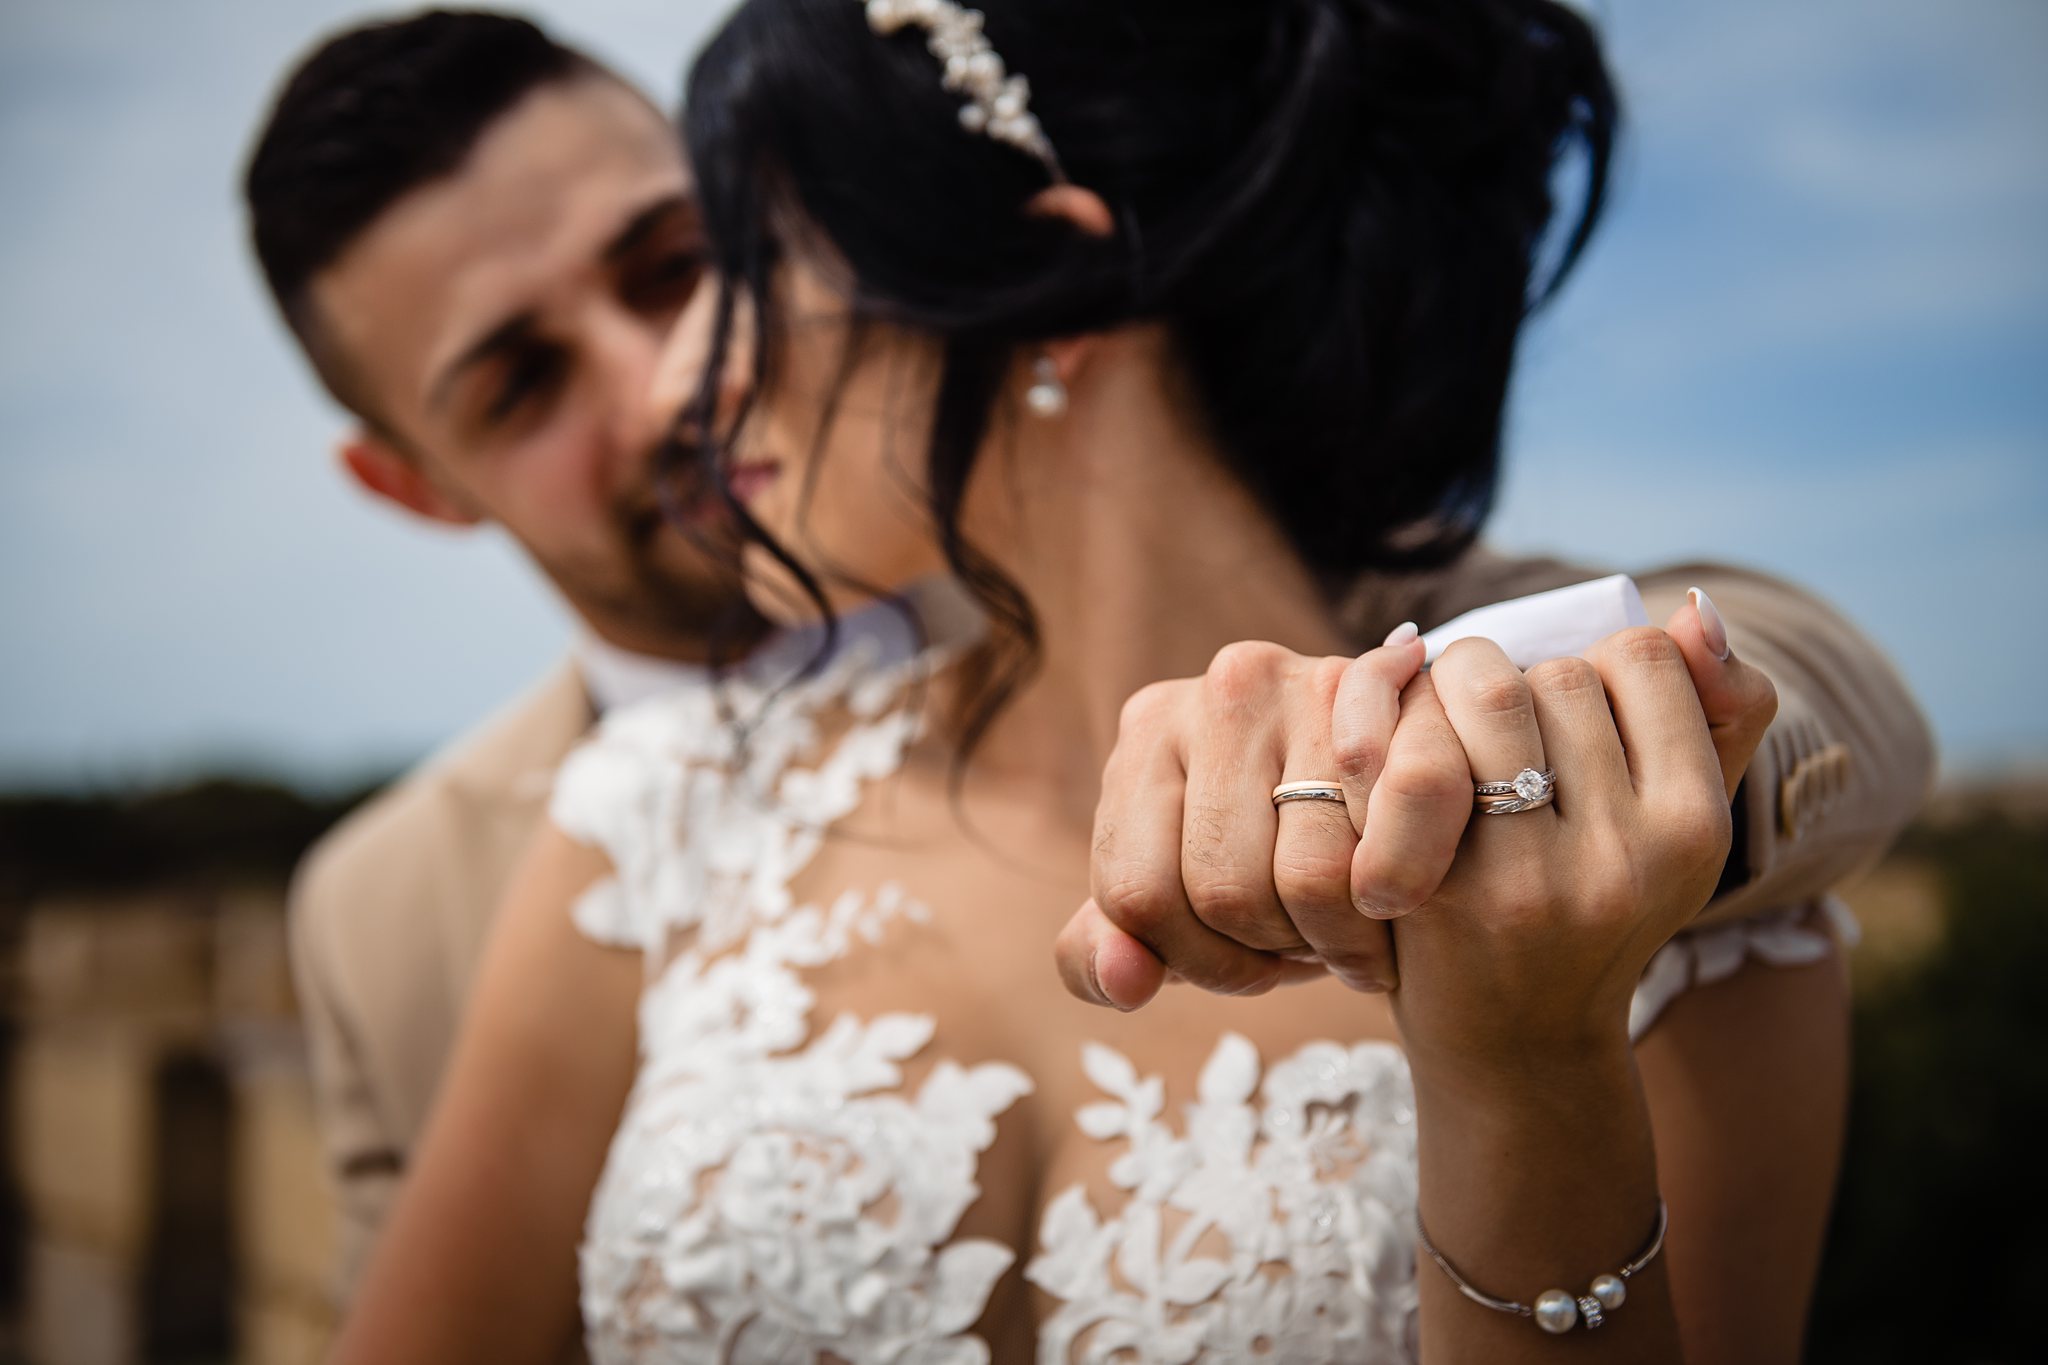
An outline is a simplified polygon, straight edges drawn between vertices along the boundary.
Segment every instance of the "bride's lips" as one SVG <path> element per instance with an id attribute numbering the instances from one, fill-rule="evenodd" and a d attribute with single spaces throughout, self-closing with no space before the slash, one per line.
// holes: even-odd
<path id="1" fill-rule="evenodd" d="M 733 465 L 727 476 L 727 483 L 734 497 L 743 504 L 750 503 L 779 478 L 782 469 L 778 461 L 767 460 L 742 461 Z"/>

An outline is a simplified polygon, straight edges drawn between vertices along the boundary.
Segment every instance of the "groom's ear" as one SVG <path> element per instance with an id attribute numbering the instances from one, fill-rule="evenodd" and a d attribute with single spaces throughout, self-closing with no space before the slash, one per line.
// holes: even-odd
<path id="1" fill-rule="evenodd" d="M 395 447 L 390 441 L 366 428 L 357 428 L 338 446 L 337 457 L 356 483 L 376 497 L 395 504 L 420 517 L 453 526 L 472 526 L 483 520 L 482 514 L 437 484 L 417 461 Z"/>

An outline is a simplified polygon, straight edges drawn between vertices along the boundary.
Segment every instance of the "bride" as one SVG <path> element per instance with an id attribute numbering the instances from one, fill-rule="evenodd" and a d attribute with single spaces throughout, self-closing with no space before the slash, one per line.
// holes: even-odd
<path id="1" fill-rule="evenodd" d="M 723 288 L 699 293 L 668 357 L 684 423 L 744 515 L 749 591 L 789 623 L 834 622 L 806 672 L 736 674 L 717 703 L 670 700 L 612 716 L 571 763 L 496 934 L 429 1138 L 336 1353 L 344 1362 L 552 1360 L 580 1311 L 596 1361 L 1277 1361 L 1794 1360 L 1833 1168 L 1845 1057 L 1838 972 L 1749 970 L 1698 1001 L 1677 1041 L 1630 1045 L 1630 997 L 1652 955 L 1708 901 L 1729 848 L 1728 798 L 1769 718 L 1769 689 L 1700 606 L 1525 679 L 1491 644 L 1454 648 L 1427 674 L 1408 630 L 1357 665 L 1379 733 L 1436 792 L 1548 766 L 1544 803 L 1474 822 L 1441 893 L 1393 927 L 1400 986 L 1378 993 L 1327 975 L 1269 994 L 1275 960 L 1196 935 L 1178 940 L 1186 986 L 1125 1014 L 1076 1000 L 1053 969 L 1052 943 L 1090 892 L 1097 801 L 1126 698 L 1258 639 L 1311 658 L 1352 656 L 1338 591 L 1457 558 L 1491 502 L 1508 375 L 1522 318 L 1576 256 L 1597 216 L 1615 114 L 1606 71 L 1585 21 L 1549 0 L 982 0 L 746 0 L 694 68 L 685 123 Z M 1755 700 L 1718 752 L 1700 704 L 1699 679 Z M 1570 149 L 1585 153 L 1578 212 L 1553 223 L 1552 175 Z M 875 612 L 911 612 L 925 643 L 892 650 Z M 1241 812 L 1189 808 L 1190 827 Z"/>

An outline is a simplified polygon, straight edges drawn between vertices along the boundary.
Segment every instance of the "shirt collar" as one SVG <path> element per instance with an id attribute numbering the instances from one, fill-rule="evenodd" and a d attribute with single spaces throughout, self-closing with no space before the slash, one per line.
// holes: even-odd
<path id="1" fill-rule="evenodd" d="M 671 692 L 706 685 L 712 676 L 709 667 L 625 650 L 586 630 L 580 632 L 574 647 L 575 659 L 593 706 L 599 714 Z"/>
<path id="2" fill-rule="evenodd" d="M 872 651 L 872 664 L 884 667 L 906 662 L 928 646 L 963 646 L 978 638 L 984 629 L 979 611 L 961 587 L 948 577 L 920 581 L 895 601 L 874 603 L 838 618 L 838 650 L 860 645 Z M 604 640 L 586 628 L 580 632 L 573 652 L 595 709 L 599 713 L 684 689 L 709 685 L 715 676 L 707 665 L 685 663 L 627 650 Z M 788 681 L 802 671 L 824 645 L 824 626 L 814 625 L 775 631 L 739 667 L 745 676 L 767 687 Z"/>

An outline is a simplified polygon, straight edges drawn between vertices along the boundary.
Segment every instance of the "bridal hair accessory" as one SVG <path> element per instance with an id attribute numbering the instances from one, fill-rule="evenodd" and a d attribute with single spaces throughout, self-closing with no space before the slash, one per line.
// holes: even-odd
<path id="1" fill-rule="evenodd" d="M 1284 783 L 1274 787 L 1271 797 L 1272 802 L 1276 808 L 1282 804 L 1299 801 L 1324 801 L 1341 803 L 1345 800 L 1342 786 L 1336 782 L 1324 780 L 1313 780 Z"/>
<path id="2" fill-rule="evenodd" d="M 1008 74 L 1004 64 L 983 33 L 984 14 L 947 0 L 863 0 L 870 29 L 878 35 L 889 35 L 912 23 L 928 31 L 927 49 L 944 64 L 943 88 L 970 98 L 959 110 L 959 122 L 969 133 L 982 134 L 1022 150 L 1042 163 L 1057 184 L 1068 180 L 1036 117 L 1029 110 L 1029 83 L 1024 76 Z"/>
<path id="3" fill-rule="evenodd" d="M 1492 1310 L 1533 1318 L 1543 1332 L 1562 1335 L 1583 1319 L 1586 1328 L 1595 1329 L 1603 1325 L 1606 1312 L 1619 1308 L 1627 1299 L 1626 1281 L 1646 1268 L 1661 1250 L 1668 1224 L 1668 1208 L 1660 1198 L 1654 1231 L 1645 1250 L 1615 1273 L 1596 1276 L 1586 1294 L 1575 1297 L 1562 1289 L 1550 1289 L 1537 1296 L 1533 1306 L 1491 1297 L 1474 1288 L 1448 1262 L 1430 1242 L 1418 1216 L 1416 1226 L 1420 1246 L 1468 1299 Z"/>
<path id="4" fill-rule="evenodd" d="M 1551 803 L 1557 790 L 1554 770 L 1547 768 L 1539 772 L 1531 768 L 1523 768 L 1513 779 L 1475 784 L 1475 798 L 1482 814 L 1493 815 L 1517 813 L 1538 808 Z"/>

